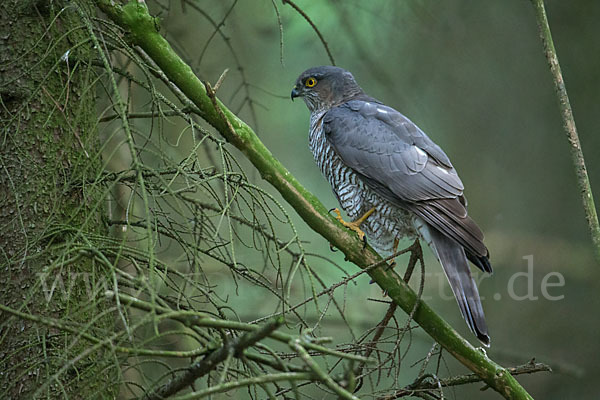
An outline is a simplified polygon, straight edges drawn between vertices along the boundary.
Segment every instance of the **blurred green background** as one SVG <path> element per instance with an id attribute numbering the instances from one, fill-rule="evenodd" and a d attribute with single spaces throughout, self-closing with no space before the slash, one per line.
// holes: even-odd
<path id="1" fill-rule="evenodd" d="M 325 1 L 297 0 L 297 4 L 311 17 L 330 46 L 337 65 L 350 70 L 365 91 L 408 116 L 447 152 L 464 182 L 472 216 L 484 230 L 495 273 L 480 284 L 492 340 L 489 356 L 504 365 L 523 364 L 533 357 L 552 366 L 555 372 L 518 377 L 533 396 L 538 399 L 597 398 L 597 390 L 588 380 L 594 376 L 600 354 L 599 273 L 593 253 L 551 79 L 542 50 L 532 6 L 528 0 L 481 1 Z M 215 82 L 226 67 L 231 69 L 219 93 L 220 98 L 254 128 L 267 146 L 301 182 L 331 208 L 338 204 L 314 163 L 307 145 L 309 114 L 302 101 L 291 102 L 288 95 L 297 76 L 308 67 L 331 64 L 322 45 L 308 23 L 290 7 L 277 2 L 283 27 L 283 64 L 280 60 L 280 33 L 273 2 L 266 0 L 240 1 L 231 9 L 232 2 L 214 0 L 197 3 L 215 22 L 220 23 L 236 56 L 207 20 L 183 7 L 173 7 L 163 16 L 168 38 L 178 52 L 201 71 L 201 78 Z M 600 2 L 547 0 L 549 19 L 587 162 L 592 186 L 600 197 L 600 136 L 596 133 L 600 112 Z M 377 324 L 388 307 L 366 298 L 382 298 L 380 290 L 362 277 L 343 294 L 349 322 L 361 332 Z M 439 266 L 426 249 L 426 295 L 429 303 L 468 339 L 475 343 L 461 318 Z M 246 288 L 229 300 L 243 320 L 253 320 L 273 310 L 256 289 Z M 308 251 L 332 257 L 352 273 L 356 268 L 328 249 L 328 244 L 304 224 L 278 195 L 291 215 Z M 339 343 L 348 335 L 336 312 L 330 311 L 321 323 L 323 334 L 334 336 Z M 423 332 L 415 332 L 407 360 L 416 360 L 425 355 L 433 343 Z M 540 289 L 545 275 L 558 271 L 564 278 L 565 286 L 548 288 L 549 295 L 563 297 L 555 301 L 544 298 Z M 446 392 L 456 398 L 499 398 L 491 391 L 480 392 L 481 384 Z M 342 280 L 342 272 L 314 259 L 310 263 L 331 283 Z M 399 383 L 409 384 L 419 370 L 407 362 Z M 447 374 L 466 373 L 466 369 L 447 357 Z M 510 291 L 523 297 L 531 287 L 538 300 L 515 300 Z M 530 255 L 533 269 L 530 281 L 514 273 L 526 272 Z M 236 66 L 235 56 L 244 69 L 246 87 Z M 399 269 L 406 265 L 406 258 L 398 259 Z M 411 283 L 418 288 L 417 273 Z M 260 174 L 250 171 L 258 183 Z"/>

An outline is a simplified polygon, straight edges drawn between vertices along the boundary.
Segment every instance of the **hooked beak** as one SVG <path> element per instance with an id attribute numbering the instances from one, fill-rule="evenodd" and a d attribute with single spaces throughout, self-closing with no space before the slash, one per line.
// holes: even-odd
<path id="1" fill-rule="evenodd" d="M 299 91 L 297 87 L 294 87 L 292 91 L 291 92 L 291 98 L 292 102 L 296 97 L 301 97 L 302 95 L 300 91 Z"/>

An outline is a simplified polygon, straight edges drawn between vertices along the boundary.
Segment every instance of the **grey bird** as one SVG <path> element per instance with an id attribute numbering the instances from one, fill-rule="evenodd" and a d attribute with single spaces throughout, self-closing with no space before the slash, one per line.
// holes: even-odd
<path id="1" fill-rule="evenodd" d="M 338 219 L 346 226 L 356 231 L 362 237 L 365 233 L 372 247 L 383 257 L 392 255 L 399 238 L 422 238 L 429 246 L 442 266 L 463 316 L 469 327 L 484 345 L 489 346 L 490 340 L 479 293 L 468 264 L 467 259 L 484 272 L 492 272 L 488 250 L 484 244 L 482 231 L 467 214 L 467 201 L 463 194 L 464 186 L 448 157 L 423 131 L 398 111 L 367 95 L 357 83 L 351 73 L 339 67 L 323 66 L 308 69 L 299 76 L 291 93 L 292 100 L 297 97 L 303 98 L 310 112 L 309 146 L 321 171 L 329 182 L 342 208 L 354 222 L 344 222 L 338 212 Z"/>

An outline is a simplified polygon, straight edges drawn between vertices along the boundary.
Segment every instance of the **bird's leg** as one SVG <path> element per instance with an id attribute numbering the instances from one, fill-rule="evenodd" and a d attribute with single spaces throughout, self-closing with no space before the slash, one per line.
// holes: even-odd
<path id="1" fill-rule="evenodd" d="M 357 233 L 358 237 L 366 244 L 365 239 L 365 233 L 360 229 L 360 225 L 375 211 L 375 206 L 369 210 L 363 215 L 354 221 L 350 222 L 344 221 L 338 208 L 335 208 L 331 210 L 337 214 L 336 219 L 343 225 L 348 228 Z"/>

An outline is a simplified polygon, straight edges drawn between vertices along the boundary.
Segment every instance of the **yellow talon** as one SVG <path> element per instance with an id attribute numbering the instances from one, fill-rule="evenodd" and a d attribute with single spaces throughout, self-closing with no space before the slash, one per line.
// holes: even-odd
<path id="1" fill-rule="evenodd" d="M 355 232 L 356 232 L 359 237 L 359 239 L 364 241 L 365 233 L 360 229 L 360 225 L 375 211 L 375 206 L 366 212 L 366 213 L 356 220 L 352 222 L 348 222 L 344 221 L 338 208 L 332 210 L 337 214 L 336 218 L 341 224 Z"/>

